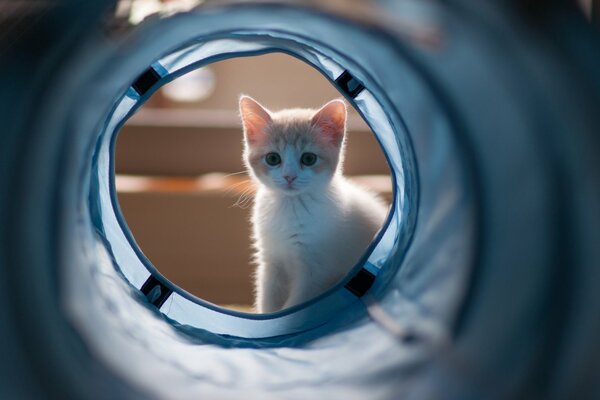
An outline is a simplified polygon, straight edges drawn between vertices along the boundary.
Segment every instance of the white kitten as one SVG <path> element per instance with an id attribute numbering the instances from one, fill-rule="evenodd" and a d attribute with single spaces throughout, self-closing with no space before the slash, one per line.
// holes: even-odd
<path id="1" fill-rule="evenodd" d="M 244 160 L 251 176 L 258 184 L 252 216 L 254 246 L 256 250 L 256 310 L 261 313 L 274 312 L 306 301 L 322 293 L 338 282 L 354 267 L 385 220 L 387 208 L 379 198 L 347 181 L 341 174 L 345 133 L 346 107 L 342 100 L 332 100 L 319 110 L 295 109 L 270 112 L 250 97 L 242 96 L 240 100 L 240 110 L 244 128 L 245 145 Z"/>

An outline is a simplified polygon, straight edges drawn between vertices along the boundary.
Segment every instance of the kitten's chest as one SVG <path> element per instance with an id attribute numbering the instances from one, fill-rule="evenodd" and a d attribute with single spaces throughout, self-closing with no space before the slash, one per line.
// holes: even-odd
<path id="1" fill-rule="evenodd" d="M 270 209 L 268 207 L 263 210 L 262 236 L 269 236 L 272 241 L 281 245 L 304 246 L 308 246 L 323 241 L 329 234 L 334 222 L 336 212 L 325 205 L 314 202 L 298 200 L 280 204 Z"/>

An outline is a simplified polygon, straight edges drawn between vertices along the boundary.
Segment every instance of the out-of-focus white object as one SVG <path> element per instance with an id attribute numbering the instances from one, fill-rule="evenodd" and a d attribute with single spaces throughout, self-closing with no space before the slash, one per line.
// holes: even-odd
<path id="1" fill-rule="evenodd" d="M 165 97 L 171 100 L 179 102 L 197 102 L 206 99 L 214 92 L 215 84 L 215 75 L 211 68 L 205 67 L 190 72 L 174 80 L 170 83 L 164 86 L 162 90 Z"/>

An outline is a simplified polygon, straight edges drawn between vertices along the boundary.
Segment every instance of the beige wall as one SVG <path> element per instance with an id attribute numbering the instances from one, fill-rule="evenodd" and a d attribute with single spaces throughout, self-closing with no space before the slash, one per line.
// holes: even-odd
<path id="1" fill-rule="evenodd" d="M 273 110 L 284 108 L 298 107 L 315 108 L 332 99 L 342 97 L 338 91 L 330 84 L 322 74 L 303 62 L 288 55 L 277 53 L 273 53 L 260 56 L 236 58 L 212 64 L 208 67 L 213 71 L 216 79 L 216 89 L 211 97 L 195 104 L 184 105 L 180 104 L 176 107 L 237 110 L 237 102 L 240 95 L 245 94 L 253 97 L 267 107 Z M 159 96 L 148 105 L 174 106 Z"/>

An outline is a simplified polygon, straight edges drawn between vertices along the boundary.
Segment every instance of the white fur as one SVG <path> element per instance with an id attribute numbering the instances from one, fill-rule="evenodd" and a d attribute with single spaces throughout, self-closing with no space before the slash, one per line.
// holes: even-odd
<path id="1" fill-rule="evenodd" d="M 304 302 L 324 292 L 342 279 L 357 262 L 383 223 L 388 209 L 379 199 L 349 182 L 341 176 L 336 176 L 326 191 L 287 196 L 260 186 L 256 196 L 252 217 L 258 265 L 256 276 L 256 305 L 258 313 L 272 312 Z"/>
<path id="2" fill-rule="evenodd" d="M 256 310 L 261 313 L 273 312 L 302 303 L 322 293 L 340 281 L 356 264 L 384 222 L 388 207 L 375 195 L 353 184 L 341 175 L 341 160 L 343 156 L 343 141 L 334 144 L 334 153 L 329 147 L 330 164 L 320 165 L 321 159 L 312 167 L 304 167 L 298 160 L 304 151 L 324 152 L 320 143 L 310 142 L 299 145 L 279 141 L 275 144 L 258 149 L 249 143 L 247 134 L 245 160 L 251 175 L 258 185 L 251 219 L 257 267 L 255 283 L 256 291 Z M 273 126 L 261 128 L 269 135 L 290 135 L 290 131 L 296 129 L 298 135 L 303 135 L 302 130 L 310 131 L 312 126 L 309 118 L 315 114 L 315 110 L 291 110 L 287 112 L 271 113 L 273 120 L 265 114 L 261 116 Z M 255 161 L 254 168 L 250 160 L 254 151 L 276 151 L 282 155 L 282 164 L 273 168 Z M 291 190 L 283 177 L 287 175 L 297 176 Z M 251 102 L 253 115 L 262 112 L 258 103 Z M 247 97 L 241 100 L 250 103 Z M 343 118 L 345 124 L 345 106 Z"/>

